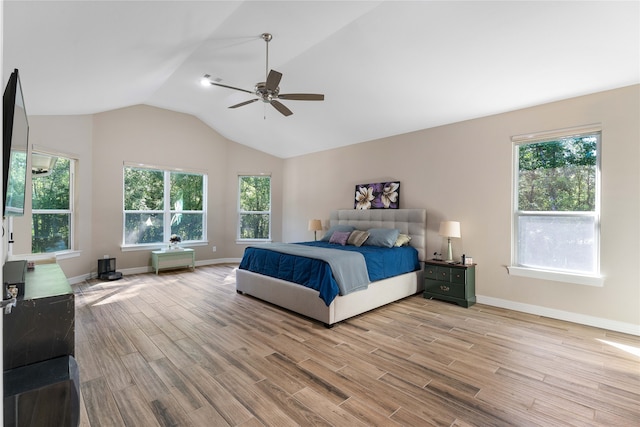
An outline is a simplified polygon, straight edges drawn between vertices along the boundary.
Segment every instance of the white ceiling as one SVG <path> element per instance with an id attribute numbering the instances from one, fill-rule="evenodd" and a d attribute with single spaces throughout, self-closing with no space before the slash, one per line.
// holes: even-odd
<path id="1" fill-rule="evenodd" d="M 279 157 L 286 158 L 624 86 L 640 83 L 640 5 L 639 1 L 605 2 L 558 1 L 554 2 L 408 1 L 31 1 L 4 1 L 3 62 L 5 82 L 13 68 L 19 68 L 29 115 L 90 114 L 138 104 L 144 104 L 192 114 L 229 139 Z M 250 94 L 213 86 L 203 87 L 198 83 L 205 72 L 229 85 L 250 90 L 265 77 L 265 43 L 259 36 L 266 31 L 274 35 L 269 47 L 269 67 L 282 72 L 281 93 L 325 93 L 325 102 L 281 101 L 295 113 L 286 118 L 269 105 L 258 102 L 234 110 L 226 107 L 253 98 Z"/>

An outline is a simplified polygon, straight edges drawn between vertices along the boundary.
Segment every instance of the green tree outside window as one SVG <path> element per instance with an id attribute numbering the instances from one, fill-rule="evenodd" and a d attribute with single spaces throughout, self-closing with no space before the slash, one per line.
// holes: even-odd
<path id="1" fill-rule="evenodd" d="M 170 235 L 175 234 L 181 237 L 182 242 L 195 242 L 205 240 L 205 201 L 206 175 L 165 170 L 125 167 L 124 172 L 124 241 L 126 245 L 154 244 L 168 242 Z"/>
<path id="2" fill-rule="evenodd" d="M 271 176 L 239 176 L 239 227 L 238 234 L 240 239 L 257 240 L 270 240 L 271 201 Z"/>
<path id="3" fill-rule="evenodd" d="M 68 250 L 72 249 L 71 237 L 72 233 L 72 177 L 73 159 L 56 156 L 51 156 L 35 153 L 40 156 L 50 158 L 52 167 L 43 173 L 32 172 L 32 253 L 44 253 Z"/>
<path id="4" fill-rule="evenodd" d="M 516 145 L 516 182 L 514 230 L 515 243 L 515 265 L 530 268 L 571 273 L 594 275 L 599 273 L 599 249 L 598 162 L 600 132 Z"/>

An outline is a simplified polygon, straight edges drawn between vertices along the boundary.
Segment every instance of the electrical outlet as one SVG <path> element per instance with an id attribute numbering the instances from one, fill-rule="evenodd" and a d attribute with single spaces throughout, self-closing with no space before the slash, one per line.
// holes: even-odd
<path id="1" fill-rule="evenodd" d="M 215 252 L 217 251 L 217 247 L 216 246 L 212 246 L 212 251 Z"/>

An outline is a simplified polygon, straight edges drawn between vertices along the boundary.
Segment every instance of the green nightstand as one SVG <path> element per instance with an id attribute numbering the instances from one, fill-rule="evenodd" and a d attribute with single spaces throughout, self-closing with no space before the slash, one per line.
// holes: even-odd
<path id="1" fill-rule="evenodd" d="M 451 302 L 467 308 L 476 303 L 475 288 L 475 268 L 476 264 L 467 265 L 457 264 L 450 264 L 443 261 L 429 260 L 425 262 L 424 272 L 425 288 L 423 296 L 426 298 L 433 298 Z"/>

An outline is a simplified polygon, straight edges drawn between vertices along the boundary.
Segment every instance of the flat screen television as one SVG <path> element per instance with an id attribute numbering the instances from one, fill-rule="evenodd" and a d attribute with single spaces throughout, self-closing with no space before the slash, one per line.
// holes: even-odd
<path id="1" fill-rule="evenodd" d="M 15 69 L 9 79 L 3 97 L 3 216 L 20 216 L 24 214 L 28 151 L 28 138 L 29 128 L 20 81 L 18 69 Z"/>

